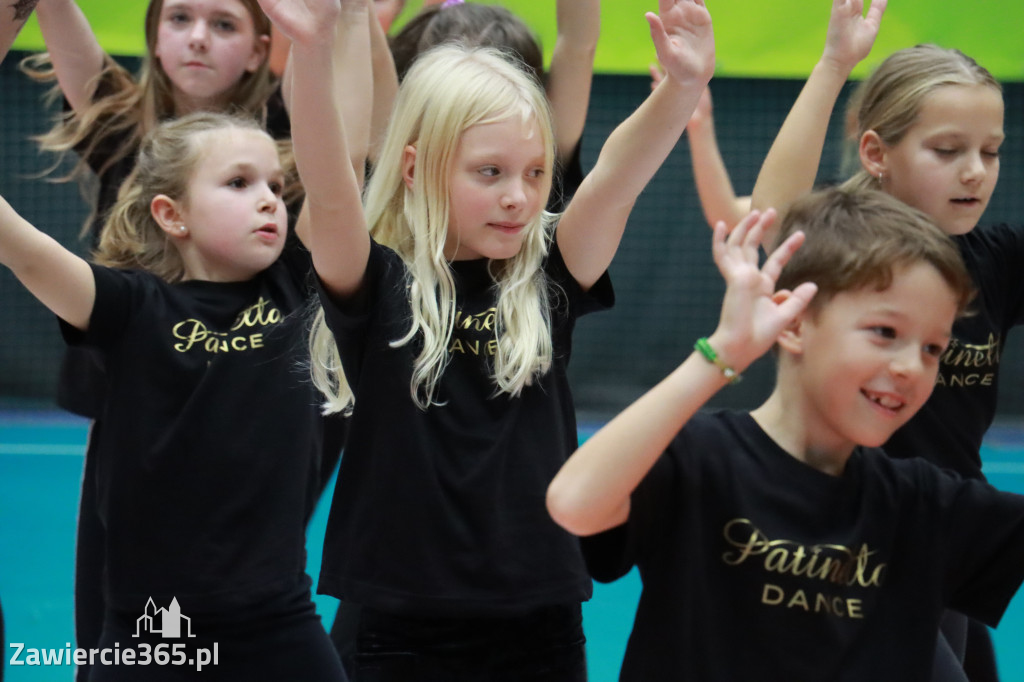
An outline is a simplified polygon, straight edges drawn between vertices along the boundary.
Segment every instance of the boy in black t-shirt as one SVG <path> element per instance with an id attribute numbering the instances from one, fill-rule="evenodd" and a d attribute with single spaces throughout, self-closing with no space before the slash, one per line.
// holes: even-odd
<path id="1" fill-rule="evenodd" d="M 878 447 L 928 399 L 954 321 L 970 299 L 970 281 L 955 246 L 924 215 L 880 193 L 832 190 L 808 197 L 792 207 L 781 229 L 781 246 L 758 268 L 758 246 L 775 213 L 751 214 L 729 234 L 721 222 L 715 229 L 713 256 L 728 285 L 718 328 L 679 368 L 590 439 L 572 456 L 551 484 L 547 502 L 555 521 L 582 537 L 590 571 L 598 580 L 613 580 L 637 564 L 644 586 L 620 679 L 899 681 L 928 679 L 940 617 L 947 606 L 995 626 L 1024 576 L 1024 498 L 949 474 L 920 459 L 892 461 Z M 773 345 L 778 349 L 778 378 L 771 396 L 753 412 L 696 413 L 709 398 Z"/>

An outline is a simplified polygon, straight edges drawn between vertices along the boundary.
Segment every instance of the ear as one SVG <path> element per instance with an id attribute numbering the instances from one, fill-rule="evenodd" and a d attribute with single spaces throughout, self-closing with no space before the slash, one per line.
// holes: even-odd
<path id="1" fill-rule="evenodd" d="M 780 348 L 792 355 L 802 355 L 804 335 L 808 318 L 808 313 L 806 309 L 783 328 L 776 340 Z M 781 290 L 773 293 L 772 300 L 777 306 L 789 298 L 792 293 L 788 290 Z"/>
<path id="2" fill-rule="evenodd" d="M 884 175 L 887 170 L 887 147 L 878 134 L 873 130 L 868 130 L 861 137 L 858 150 L 862 167 L 874 178 L 878 178 L 880 174 Z"/>
<path id="3" fill-rule="evenodd" d="M 415 146 L 410 144 L 403 149 L 402 164 L 402 177 L 410 191 L 413 187 L 414 172 L 417 150 Z"/>
<path id="4" fill-rule="evenodd" d="M 246 66 L 246 71 L 250 73 L 257 71 L 262 64 L 267 60 L 269 54 L 271 41 L 270 35 L 258 35 L 254 43 L 252 52 Z"/>
<path id="5" fill-rule="evenodd" d="M 184 225 L 182 218 L 182 213 L 178 202 L 163 194 L 159 194 L 152 199 L 150 206 L 150 212 L 156 222 L 166 235 L 175 238 L 184 238 L 188 233 L 187 229 L 182 229 Z"/>

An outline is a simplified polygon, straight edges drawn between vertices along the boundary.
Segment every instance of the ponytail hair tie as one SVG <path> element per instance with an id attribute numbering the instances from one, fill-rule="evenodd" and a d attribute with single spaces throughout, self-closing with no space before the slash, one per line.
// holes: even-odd
<path id="1" fill-rule="evenodd" d="M 455 6 L 465 4 L 465 0 L 446 0 L 441 4 L 441 9 L 444 9 Z"/>

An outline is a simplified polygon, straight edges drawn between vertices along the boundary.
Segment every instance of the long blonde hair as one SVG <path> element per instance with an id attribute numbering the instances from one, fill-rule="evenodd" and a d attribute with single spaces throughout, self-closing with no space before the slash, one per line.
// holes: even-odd
<path id="1" fill-rule="evenodd" d="M 537 81 L 495 49 L 445 45 L 430 50 L 415 62 L 401 85 L 378 163 L 368 182 L 364 199 L 367 224 L 375 241 L 396 251 L 406 265 L 412 318 L 408 333 L 391 343 L 395 348 L 417 341 L 423 344 L 414 364 L 410 386 L 411 399 L 422 409 L 436 403 L 437 387 L 449 359 L 448 348 L 455 324 L 455 284 L 444 250 L 449 220 L 451 166 L 461 135 L 473 126 L 516 118 L 524 122 L 537 121 L 545 151 L 543 196 L 548 195 L 555 148 L 548 102 Z M 497 295 L 493 376 L 496 392 L 515 396 L 551 367 L 552 345 L 548 303 L 548 283 L 542 267 L 556 217 L 541 210 L 526 227 L 524 244 L 516 256 L 487 264 Z M 313 379 L 327 398 L 327 412 L 350 409 L 354 398 L 343 377 L 335 343 L 324 324 L 322 308 L 315 320 L 312 341 Z M 403 179 L 402 154 L 408 144 L 416 147 L 416 175 L 426 180 L 409 189 Z"/>
<path id="2" fill-rule="evenodd" d="M 202 135 L 233 128 L 256 131 L 266 134 L 252 118 L 212 112 L 197 112 L 160 124 L 144 138 L 138 154 L 135 170 L 122 186 L 103 228 L 100 241 L 94 256 L 97 263 L 111 267 L 147 270 L 170 282 L 181 281 L 185 273 L 181 257 L 151 213 L 151 203 L 156 196 L 162 194 L 179 201 L 186 201 L 189 183 L 203 154 Z"/>
<path id="3" fill-rule="evenodd" d="M 856 142 L 868 131 L 873 129 L 887 146 L 897 145 L 916 122 L 925 98 L 940 87 L 955 85 L 984 85 L 1002 93 L 1001 86 L 991 73 L 973 59 L 959 50 L 943 48 L 932 44 L 923 44 L 893 52 L 854 91 L 847 106 L 847 121 L 856 121 Z M 858 169 L 845 185 L 853 189 L 880 188 L 879 180 L 860 167 L 858 162 Z"/>
<path id="4" fill-rule="evenodd" d="M 70 172 L 57 180 L 81 179 L 85 183 L 91 176 L 87 160 L 108 139 L 122 138 L 120 144 L 96 172 L 101 174 L 124 157 L 135 153 L 142 139 L 162 121 L 174 116 L 175 108 L 172 83 L 155 56 L 157 37 L 164 0 L 150 0 L 145 17 L 146 51 L 136 80 L 108 54 L 96 83 L 98 97 L 82 111 L 70 111 L 62 113 L 51 130 L 35 138 L 42 150 L 58 153 L 58 159 L 50 169 L 56 168 L 69 151 L 78 149 L 78 160 Z M 233 111 L 244 112 L 260 120 L 264 118 L 264 106 L 275 85 L 266 58 L 255 71 L 245 73 L 227 95 Z M 48 52 L 25 58 L 20 65 L 23 72 L 39 82 L 51 82 L 57 79 Z M 270 36 L 271 24 L 256 0 L 239 0 L 253 19 L 255 37 Z M 46 97 L 52 102 L 61 96 L 60 85 L 55 85 Z"/>

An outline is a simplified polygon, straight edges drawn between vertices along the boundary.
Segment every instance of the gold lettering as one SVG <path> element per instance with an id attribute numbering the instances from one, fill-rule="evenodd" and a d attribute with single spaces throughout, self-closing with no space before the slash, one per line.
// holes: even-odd
<path id="1" fill-rule="evenodd" d="M 261 296 L 258 302 L 242 311 L 231 328 L 232 332 L 244 327 L 266 326 L 279 323 L 283 319 L 283 315 L 277 307 L 270 307 L 272 304 Z"/>
<path id="2" fill-rule="evenodd" d="M 768 605 L 777 605 L 781 603 L 784 597 L 784 592 L 780 586 L 766 583 L 764 586 L 762 596 L 762 603 Z"/>
<path id="3" fill-rule="evenodd" d="M 264 346 L 263 337 L 263 333 L 258 333 L 250 336 L 250 347 L 254 349 L 261 348 Z"/>
<path id="4" fill-rule="evenodd" d="M 463 345 L 461 340 L 457 338 L 453 338 L 452 343 L 448 350 L 449 353 L 456 353 L 456 352 L 464 354 L 465 352 Z"/>
<path id="5" fill-rule="evenodd" d="M 734 519 L 726 524 L 723 530 L 724 539 L 735 550 L 725 552 L 721 558 L 726 564 L 736 566 L 755 556 L 764 555 L 763 564 L 765 570 L 772 573 L 809 578 L 841 585 L 881 586 L 886 563 L 872 564 L 872 558 L 876 553 L 863 544 L 855 550 L 839 545 L 815 545 L 808 548 L 801 544 L 785 539 L 771 540 L 747 519 Z"/>
<path id="6" fill-rule="evenodd" d="M 795 606 L 801 607 L 804 611 L 809 611 L 809 605 L 805 594 L 803 590 L 797 590 L 787 604 L 787 608 L 792 608 Z"/>

